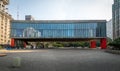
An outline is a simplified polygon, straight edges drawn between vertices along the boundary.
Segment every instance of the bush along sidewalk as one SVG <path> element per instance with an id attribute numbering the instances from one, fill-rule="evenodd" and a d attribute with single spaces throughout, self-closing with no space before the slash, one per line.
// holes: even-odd
<path id="1" fill-rule="evenodd" d="M 120 38 L 119 38 L 117 39 L 116 39 L 109 43 L 108 45 L 112 47 L 111 49 L 114 50 L 120 50 Z"/>
<path id="2" fill-rule="evenodd" d="M 1 47 L 0 45 L 0 49 L 3 49 L 2 45 Z"/>

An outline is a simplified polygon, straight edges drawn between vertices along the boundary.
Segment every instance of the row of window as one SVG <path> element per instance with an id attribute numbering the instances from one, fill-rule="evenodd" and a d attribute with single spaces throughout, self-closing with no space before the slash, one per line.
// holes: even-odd
<path id="1" fill-rule="evenodd" d="M 67 24 L 55 24 L 57 23 L 50 24 L 52 23 L 46 24 L 33 24 L 23 23 L 25 24 L 21 23 L 12 23 L 11 28 L 12 28 L 11 31 L 11 37 L 34 37 L 49 38 L 82 38 L 86 37 L 84 38 L 89 37 L 87 38 L 92 37 L 106 37 L 106 25 L 102 23 L 81 23 L 77 24 L 79 23 Z"/>
<path id="2" fill-rule="evenodd" d="M 46 24 L 42 23 L 38 24 L 40 23 L 36 24 L 30 24 L 26 23 L 22 24 L 24 23 L 18 24 L 16 26 L 16 22 L 15 24 L 12 24 L 12 28 L 17 28 L 21 29 L 19 28 L 23 29 L 27 27 L 32 27 L 36 29 L 87 29 L 91 28 L 89 29 L 94 28 L 94 29 L 97 28 L 97 24 L 95 23 L 78 23 L 64 24 L 51 24 L 53 23 Z"/>
<path id="3" fill-rule="evenodd" d="M 60 38 L 67 37 L 73 37 L 71 38 L 75 37 L 73 38 L 78 37 L 101 37 L 98 35 L 96 35 L 97 31 L 96 33 L 96 29 L 86 29 L 72 30 L 71 29 L 67 30 L 41 30 L 37 31 L 33 32 L 35 31 L 31 31 L 23 32 L 25 31 L 20 29 L 14 30 L 13 28 L 13 31 L 11 35 L 14 37 L 46 37 L 55 38 L 53 37 L 58 38 L 56 37 Z"/>

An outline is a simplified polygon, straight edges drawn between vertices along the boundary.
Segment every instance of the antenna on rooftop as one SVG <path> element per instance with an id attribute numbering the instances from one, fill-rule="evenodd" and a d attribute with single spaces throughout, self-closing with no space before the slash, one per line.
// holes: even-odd
<path id="1" fill-rule="evenodd" d="M 19 20 L 19 6 L 17 6 L 17 20 Z"/>

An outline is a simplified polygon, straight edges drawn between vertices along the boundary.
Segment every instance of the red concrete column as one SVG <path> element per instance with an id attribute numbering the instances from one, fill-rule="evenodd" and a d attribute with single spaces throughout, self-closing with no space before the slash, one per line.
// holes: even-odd
<path id="1" fill-rule="evenodd" d="M 24 48 L 26 48 L 26 43 L 24 41 Z"/>
<path id="2" fill-rule="evenodd" d="M 106 49 L 107 47 L 107 39 L 106 38 L 102 38 L 101 41 L 101 49 Z"/>
<path id="3" fill-rule="evenodd" d="M 15 41 L 12 37 L 11 42 L 11 46 L 14 47 L 15 45 Z"/>
<path id="4" fill-rule="evenodd" d="M 96 41 L 94 40 L 93 39 L 90 43 L 90 48 L 96 48 Z"/>

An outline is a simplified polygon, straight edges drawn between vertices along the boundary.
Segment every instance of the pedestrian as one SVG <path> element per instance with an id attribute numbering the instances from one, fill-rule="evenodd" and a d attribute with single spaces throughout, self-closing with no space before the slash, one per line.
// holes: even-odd
<path id="1" fill-rule="evenodd" d="M 33 49 L 33 45 L 31 45 L 31 49 Z"/>

